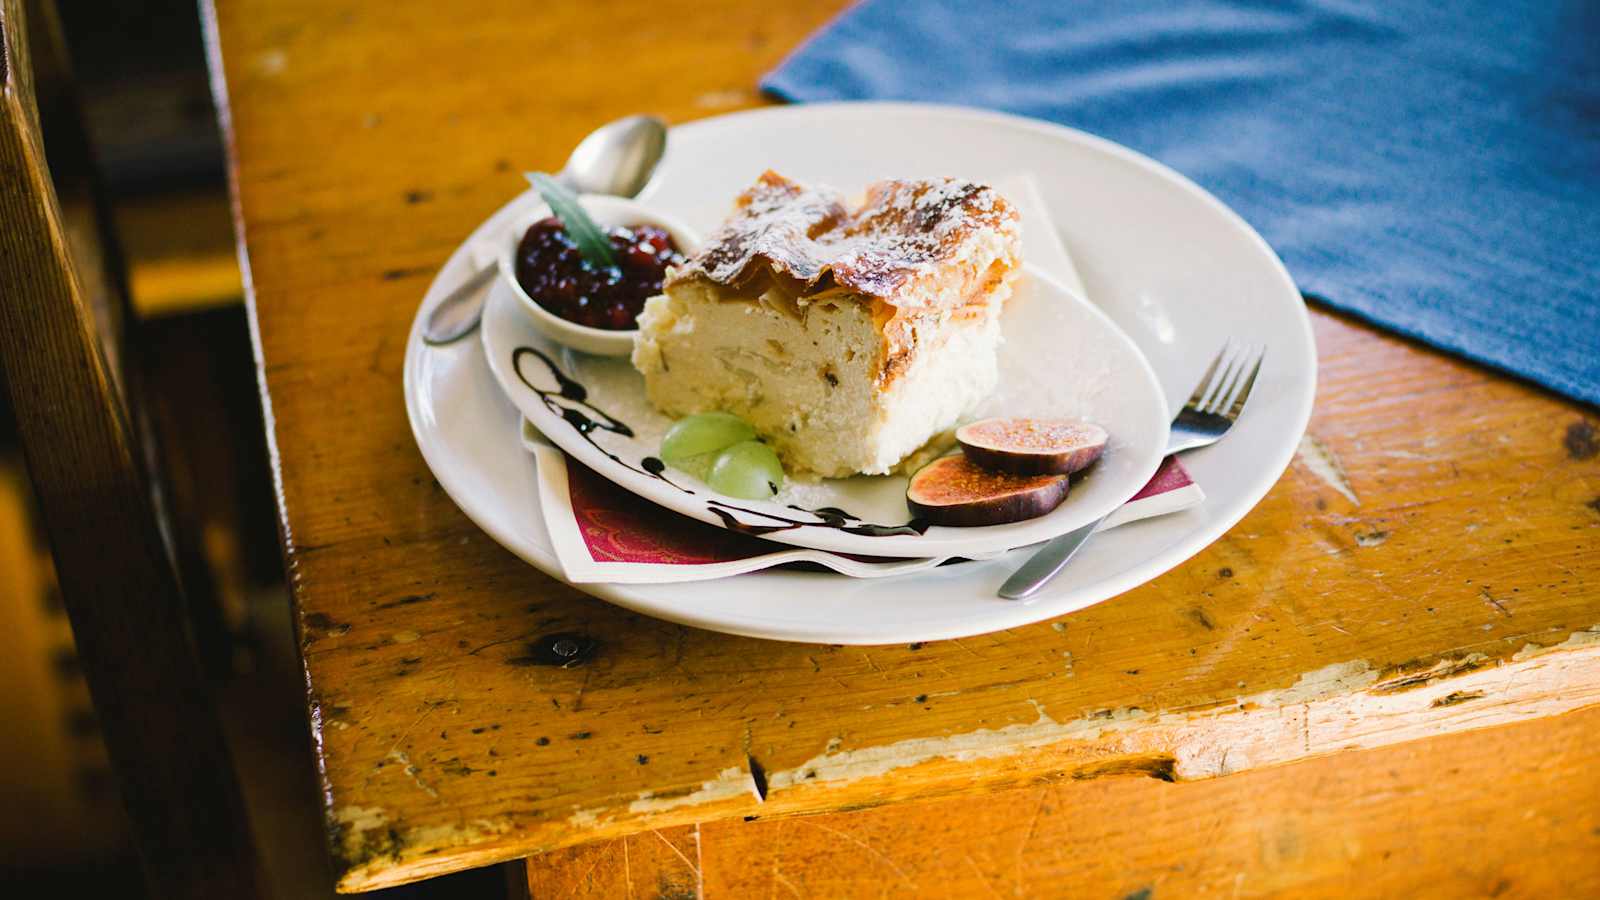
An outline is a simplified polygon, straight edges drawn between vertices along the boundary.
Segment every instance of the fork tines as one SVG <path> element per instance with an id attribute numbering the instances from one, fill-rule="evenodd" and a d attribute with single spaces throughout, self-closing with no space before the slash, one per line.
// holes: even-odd
<path id="1" fill-rule="evenodd" d="M 1186 405 L 1191 411 L 1223 416 L 1231 420 L 1238 416 L 1254 384 L 1266 352 L 1265 347 L 1237 344 L 1230 338 L 1208 367 Z"/>

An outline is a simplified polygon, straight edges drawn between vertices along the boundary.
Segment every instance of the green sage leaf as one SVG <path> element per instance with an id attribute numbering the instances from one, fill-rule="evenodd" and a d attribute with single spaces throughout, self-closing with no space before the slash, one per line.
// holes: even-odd
<path id="1" fill-rule="evenodd" d="M 589 216 L 571 191 L 546 173 L 535 172 L 524 174 L 559 219 L 586 261 L 598 268 L 616 267 L 617 261 L 612 246 L 604 231 Z"/>

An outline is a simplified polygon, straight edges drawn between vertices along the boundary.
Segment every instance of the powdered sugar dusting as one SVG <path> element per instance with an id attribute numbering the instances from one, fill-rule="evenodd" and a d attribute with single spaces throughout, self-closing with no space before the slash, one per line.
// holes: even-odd
<path id="1" fill-rule="evenodd" d="M 861 209 L 849 211 L 837 191 L 824 187 L 805 186 L 768 171 L 738 198 L 735 214 L 709 239 L 704 249 L 672 278 L 704 277 L 723 285 L 738 286 L 768 270 L 800 282 L 802 296 L 838 287 L 900 306 L 925 302 L 934 294 L 960 301 L 962 292 L 938 292 L 937 287 L 952 275 L 976 276 L 960 264 L 982 254 L 973 253 L 980 245 L 1012 244 L 1019 240 L 1018 214 L 1002 197 L 985 185 L 953 178 L 881 181 L 869 186 Z"/>
<path id="2" fill-rule="evenodd" d="M 813 480 L 802 480 L 791 477 L 786 480 L 778 495 L 774 498 L 776 502 L 808 508 L 818 508 L 837 503 L 838 499 L 838 490 L 836 486 L 825 481 Z"/>

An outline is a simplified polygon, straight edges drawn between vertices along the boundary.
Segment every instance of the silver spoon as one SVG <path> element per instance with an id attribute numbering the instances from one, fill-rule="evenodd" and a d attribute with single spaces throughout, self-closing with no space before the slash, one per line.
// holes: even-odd
<path id="1" fill-rule="evenodd" d="M 593 131 L 573 150 L 563 169 L 553 177 L 575 193 L 606 194 L 632 198 L 647 184 L 665 152 L 667 133 L 665 122 L 653 116 L 635 115 L 616 120 Z M 496 266 L 492 263 L 475 272 L 462 284 L 450 292 L 429 314 L 423 333 L 425 342 L 432 345 L 449 344 L 471 333 L 480 322 L 487 293 L 484 289 L 495 278 Z"/>

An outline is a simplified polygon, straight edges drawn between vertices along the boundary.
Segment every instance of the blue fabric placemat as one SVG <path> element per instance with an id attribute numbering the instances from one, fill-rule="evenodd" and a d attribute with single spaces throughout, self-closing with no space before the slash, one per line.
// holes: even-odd
<path id="1" fill-rule="evenodd" d="M 892 99 L 934 101 L 1000 109 L 1071 125 L 1130 146 L 1183 172 L 1240 212 L 1274 246 L 1308 296 L 1409 336 L 1522 376 L 1575 398 L 1600 405 L 1600 3 L 1593 0 L 1419 0 L 1278 2 L 1233 0 L 868 0 L 838 18 L 765 78 L 763 88 L 789 100 Z"/>

